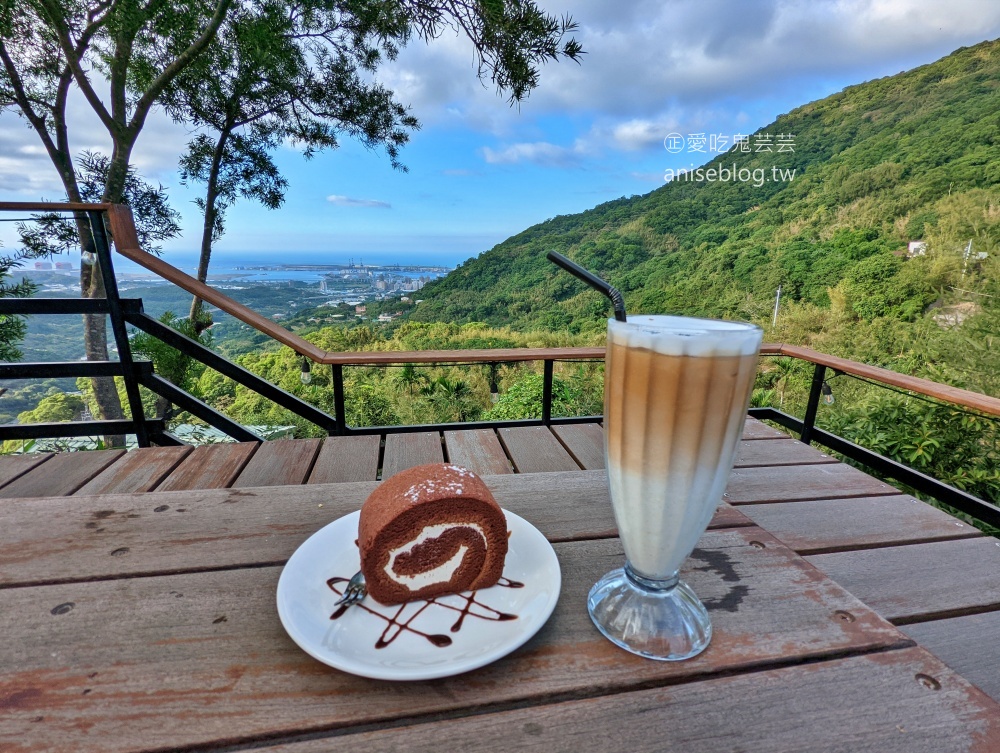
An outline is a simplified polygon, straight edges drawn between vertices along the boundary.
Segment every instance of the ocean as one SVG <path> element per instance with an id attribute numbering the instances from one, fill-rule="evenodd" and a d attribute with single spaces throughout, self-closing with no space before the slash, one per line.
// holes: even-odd
<path id="1" fill-rule="evenodd" d="M 253 254 L 241 255 L 227 254 L 211 262 L 208 281 L 241 281 L 261 283 L 289 281 L 298 281 L 318 284 L 327 273 L 347 272 L 353 263 L 355 270 L 362 264 L 376 273 L 387 272 L 408 278 L 427 277 L 432 279 L 442 276 L 454 268 L 454 264 L 444 264 L 436 260 L 413 259 L 398 263 L 387 260 L 359 257 L 333 258 L 310 254 L 284 256 L 279 263 L 274 260 L 273 255 Z M 158 281 L 159 277 L 137 264 L 116 254 L 113 259 L 116 273 L 120 279 L 134 281 Z M 167 253 L 162 256 L 163 260 L 192 276 L 196 276 L 198 256 L 194 254 Z M 327 268 L 301 269 L 288 268 L 308 265 L 329 267 Z M 79 261 L 73 260 L 74 267 L 78 269 Z"/>

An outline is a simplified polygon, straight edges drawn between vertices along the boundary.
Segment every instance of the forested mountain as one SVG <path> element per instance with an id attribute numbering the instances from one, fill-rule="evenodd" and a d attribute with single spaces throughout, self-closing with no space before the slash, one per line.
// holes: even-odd
<path id="1" fill-rule="evenodd" d="M 423 301 L 410 316 L 425 321 L 481 322 L 518 328 L 581 331 L 603 328 L 607 303 L 544 259 L 545 251 L 556 249 L 604 276 L 623 289 L 629 310 L 766 319 L 780 283 L 785 300 L 798 300 L 825 309 L 833 304 L 868 322 L 883 316 L 913 321 L 953 282 L 969 239 L 975 252 L 994 253 L 1000 234 L 1000 41 L 961 49 L 939 61 L 908 72 L 858 85 L 780 116 L 756 135 L 794 134 L 794 152 L 723 153 L 704 167 L 761 169 L 766 181 L 701 181 L 677 179 L 646 195 L 613 201 L 577 215 L 557 217 L 523 231 L 423 289 Z M 893 254 L 913 240 L 926 240 L 928 255 L 908 262 Z M 773 169 L 794 172 L 794 179 L 781 180 Z"/>

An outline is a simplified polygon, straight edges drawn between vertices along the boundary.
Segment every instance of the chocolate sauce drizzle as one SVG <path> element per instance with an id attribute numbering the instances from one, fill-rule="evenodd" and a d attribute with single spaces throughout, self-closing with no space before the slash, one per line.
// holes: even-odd
<path id="1" fill-rule="evenodd" d="M 477 599 L 478 591 L 468 593 L 454 594 L 464 600 L 465 604 L 460 607 L 439 601 L 437 597 L 419 602 L 410 602 L 399 605 L 391 616 L 379 612 L 362 603 L 355 604 L 354 609 L 361 609 L 386 622 L 385 628 L 376 641 L 375 648 L 382 649 L 389 645 L 402 633 L 409 632 L 423 637 L 436 647 L 443 648 L 452 644 L 452 638 L 443 634 L 429 634 L 413 627 L 413 622 L 432 605 L 459 613 L 456 622 L 450 627 L 450 632 L 455 633 L 460 631 L 467 616 L 489 621 L 508 621 L 517 619 L 517 615 L 499 611 Z M 338 585 L 349 583 L 349 578 L 333 577 L 327 580 L 328 587 L 339 596 L 343 594 L 343 588 L 338 589 Z M 523 588 L 525 584 L 502 576 L 496 585 L 508 588 Z M 350 605 L 341 605 L 330 616 L 331 621 L 340 618 L 348 609 Z M 417 608 L 405 619 L 403 613 L 411 605 Z"/>

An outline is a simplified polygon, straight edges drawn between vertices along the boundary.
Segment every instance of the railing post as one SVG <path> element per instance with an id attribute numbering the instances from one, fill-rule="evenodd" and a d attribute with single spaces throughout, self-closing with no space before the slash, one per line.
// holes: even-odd
<path id="1" fill-rule="evenodd" d="M 553 385 L 553 375 L 554 361 L 550 359 L 544 360 L 543 377 L 542 416 L 542 421 L 543 425 L 549 425 L 551 422 L 551 417 Z"/>
<path id="2" fill-rule="evenodd" d="M 804 443 L 810 444 L 815 423 L 816 416 L 824 382 L 826 367 L 820 364 L 816 364 L 815 366 L 811 388 L 803 421 L 803 428 L 799 439 Z"/>
<path id="3" fill-rule="evenodd" d="M 343 373 L 343 368 L 342 364 L 336 363 L 331 365 L 334 394 L 334 400 L 335 434 L 340 436 L 347 434 L 347 426 L 345 397 Z"/>
<path id="4" fill-rule="evenodd" d="M 112 263 L 110 249 L 102 212 L 90 211 L 87 213 L 103 279 L 110 321 L 120 361 L 123 367 L 123 378 L 138 445 L 143 448 L 151 445 L 129 341 Z"/>

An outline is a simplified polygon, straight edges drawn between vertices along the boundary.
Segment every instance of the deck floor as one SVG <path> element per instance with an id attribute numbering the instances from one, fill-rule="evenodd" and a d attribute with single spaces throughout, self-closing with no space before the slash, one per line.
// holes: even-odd
<path id="1" fill-rule="evenodd" d="M 964 523 L 754 419 L 748 420 L 725 502 L 712 525 L 717 528 L 760 525 L 991 696 L 1000 702 L 1000 571 L 1000 542 Z M 421 432 L 191 447 L 173 447 L 0 457 L 0 498 L 44 497 L 374 481 L 411 466 L 431 462 L 454 462 L 486 475 L 600 470 L 604 468 L 602 428 L 598 423 L 562 426 Z"/>

